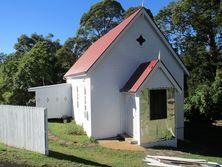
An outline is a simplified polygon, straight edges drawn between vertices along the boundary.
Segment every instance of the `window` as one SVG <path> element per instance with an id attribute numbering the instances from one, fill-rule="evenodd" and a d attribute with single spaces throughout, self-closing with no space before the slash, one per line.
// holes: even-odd
<path id="1" fill-rule="evenodd" d="M 79 108 L 79 94 L 78 85 L 76 88 L 76 98 L 77 108 Z"/>
<path id="2" fill-rule="evenodd" d="M 166 90 L 150 90 L 150 120 L 163 119 L 167 118 L 167 95 Z"/>
<path id="3" fill-rule="evenodd" d="M 84 116 L 88 121 L 88 117 L 87 104 L 87 100 L 86 87 L 84 87 Z"/>
<path id="4" fill-rule="evenodd" d="M 86 97 L 87 99 L 86 94 L 86 88 L 84 86 L 84 108 L 86 112 L 87 108 L 87 102 L 86 99 L 87 101 Z"/>
<path id="5" fill-rule="evenodd" d="M 141 35 L 136 39 L 139 45 L 139 46 L 143 46 L 143 45 L 146 41 L 142 35 Z"/>

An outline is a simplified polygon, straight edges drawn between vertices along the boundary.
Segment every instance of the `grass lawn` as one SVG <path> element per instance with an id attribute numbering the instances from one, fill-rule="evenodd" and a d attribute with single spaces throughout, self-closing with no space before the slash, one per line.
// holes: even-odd
<path id="1" fill-rule="evenodd" d="M 185 132 L 186 141 L 180 144 L 179 148 L 175 150 L 168 148 L 158 148 L 148 149 L 144 152 L 114 150 L 101 147 L 83 134 L 79 135 L 74 135 L 71 133 L 76 133 L 69 129 L 75 128 L 73 123 L 49 123 L 49 132 L 53 135 L 58 137 L 54 139 L 49 139 L 49 156 L 46 156 L 28 151 L 23 150 L 10 147 L 0 144 L 0 164 L 3 163 L 22 164 L 24 166 L 39 166 L 46 167 L 51 166 L 55 167 L 57 166 L 61 167 L 74 166 L 118 166 L 122 167 L 137 166 L 147 166 L 142 160 L 146 154 L 151 154 L 168 155 L 192 158 L 201 158 L 206 159 L 210 161 L 214 161 L 222 164 L 221 143 L 222 127 L 218 128 L 213 127 L 212 126 L 210 130 L 205 127 L 201 130 L 201 135 L 194 132 L 196 129 L 188 124 L 186 126 Z M 77 132 L 82 132 L 79 128 Z M 200 141 L 198 140 L 203 139 Z"/>

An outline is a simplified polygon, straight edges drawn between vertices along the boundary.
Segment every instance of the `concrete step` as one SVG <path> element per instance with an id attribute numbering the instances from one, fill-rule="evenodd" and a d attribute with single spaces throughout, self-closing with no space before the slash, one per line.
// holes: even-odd
<path id="1" fill-rule="evenodd" d="M 127 134 L 123 133 L 125 134 L 119 134 L 118 137 L 125 141 L 126 141 L 131 144 L 138 144 L 138 142 L 132 138 L 132 137 Z"/>

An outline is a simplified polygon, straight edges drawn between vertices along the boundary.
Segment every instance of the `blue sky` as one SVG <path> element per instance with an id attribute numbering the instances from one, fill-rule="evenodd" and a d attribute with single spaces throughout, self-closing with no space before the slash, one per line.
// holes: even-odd
<path id="1" fill-rule="evenodd" d="M 0 52 L 9 53 L 14 51 L 13 47 L 16 42 L 18 37 L 22 34 L 31 35 L 29 34 L 36 33 L 46 35 L 50 33 L 54 34 L 55 39 L 60 39 L 61 43 L 62 43 L 69 37 L 75 36 L 77 30 L 79 25 L 79 21 L 83 13 L 87 12 L 89 10 L 90 6 L 101 0 L 1 0 L 0 3 Z M 144 0 L 144 5 L 152 11 L 155 16 L 160 9 L 173 0 Z M 119 0 L 125 10 L 133 6 L 137 6 L 141 5 L 142 0 Z"/>

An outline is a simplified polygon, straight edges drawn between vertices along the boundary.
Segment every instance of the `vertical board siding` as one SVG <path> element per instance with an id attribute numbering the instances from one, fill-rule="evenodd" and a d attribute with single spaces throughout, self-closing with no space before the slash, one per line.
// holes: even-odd
<path id="1" fill-rule="evenodd" d="M 10 146 L 15 146 L 13 147 L 21 148 L 40 153 L 44 154 L 48 154 L 48 138 L 47 134 L 48 134 L 47 110 L 44 108 L 31 107 L 23 106 L 18 106 L 0 105 L 0 142 Z"/>
<path id="2" fill-rule="evenodd" d="M 60 118 L 61 118 L 64 116 L 72 117 L 73 116 L 72 101 L 72 89 L 71 84 L 57 84 L 55 85 L 51 85 L 38 87 L 30 88 L 29 91 L 31 92 L 35 92 L 36 98 L 35 96 L 36 102 L 36 107 L 42 107 L 47 108 L 48 116 L 49 119 Z"/>

